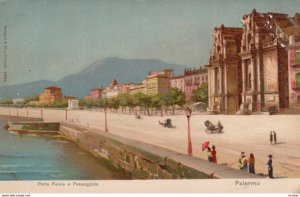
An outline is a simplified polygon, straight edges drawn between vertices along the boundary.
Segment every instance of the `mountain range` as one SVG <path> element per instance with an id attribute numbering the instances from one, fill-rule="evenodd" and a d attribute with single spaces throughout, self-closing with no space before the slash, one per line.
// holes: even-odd
<path id="1" fill-rule="evenodd" d="M 71 75 L 69 75 L 58 81 L 43 80 L 34 82 L 27 83 L 8 86 L 0 86 L 0 98 L 21 98 L 41 93 L 45 87 L 54 85 L 61 87 L 64 95 L 82 97 L 89 94 L 89 90 L 93 88 L 102 86 L 105 87 L 115 78 L 120 84 L 132 82 L 135 83 L 141 83 L 147 75 L 149 71 L 158 71 L 164 69 L 171 68 L 174 70 L 174 74 L 177 75 L 183 72 L 186 66 L 174 64 L 170 64 L 165 62 L 153 59 L 148 60 L 136 59 L 108 58 L 99 60 L 91 64 L 79 72 Z"/>

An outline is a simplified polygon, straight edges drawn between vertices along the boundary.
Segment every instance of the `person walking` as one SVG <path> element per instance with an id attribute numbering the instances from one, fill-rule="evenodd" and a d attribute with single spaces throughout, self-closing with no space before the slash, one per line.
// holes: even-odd
<path id="1" fill-rule="evenodd" d="M 273 141 L 273 131 L 271 131 L 270 134 L 270 142 L 272 145 Z"/>
<path id="2" fill-rule="evenodd" d="M 241 152 L 241 156 L 239 160 L 240 165 L 240 169 L 246 172 L 248 172 L 248 166 L 247 159 L 244 152 Z"/>
<path id="3" fill-rule="evenodd" d="M 208 145 L 207 149 L 208 161 L 211 162 L 211 149 Z"/>
<path id="4" fill-rule="evenodd" d="M 268 157 L 269 159 L 267 163 L 268 167 L 268 172 L 269 178 L 274 178 L 273 175 L 273 170 L 272 159 L 272 155 L 269 155 Z"/>
<path id="5" fill-rule="evenodd" d="M 255 174 L 255 160 L 254 155 L 255 154 L 251 153 L 249 159 L 249 173 L 251 173 Z"/>
<path id="6" fill-rule="evenodd" d="M 211 162 L 217 163 L 217 162 L 216 152 L 217 154 L 216 149 L 215 145 L 212 145 L 211 158 Z"/>
<path id="7" fill-rule="evenodd" d="M 276 133 L 277 132 L 273 131 L 273 136 L 275 145 L 277 142 L 277 138 Z"/>

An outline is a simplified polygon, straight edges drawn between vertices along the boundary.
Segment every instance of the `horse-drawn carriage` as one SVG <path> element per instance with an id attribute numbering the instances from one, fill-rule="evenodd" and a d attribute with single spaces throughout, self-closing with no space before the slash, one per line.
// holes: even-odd
<path id="1" fill-rule="evenodd" d="M 164 122 L 158 121 L 159 124 L 163 126 L 168 128 L 172 128 L 173 126 L 172 127 L 172 123 L 171 119 L 165 119 Z"/>
<path id="2" fill-rule="evenodd" d="M 209 134 L 214 133 L 220 133 L 224 132 L 221 130 L 223 130 L 223 126 L 220 122 L 220 121 L 216 124 L 218 125 L 214 125 L 211 121 L 207 120 L 204 122 L 204 123 L 206 127 L 205 132 Z"/>

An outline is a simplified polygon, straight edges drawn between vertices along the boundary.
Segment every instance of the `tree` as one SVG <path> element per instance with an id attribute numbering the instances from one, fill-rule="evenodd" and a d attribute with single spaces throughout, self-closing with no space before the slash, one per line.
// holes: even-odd
<path id="1" fill-rule="evenodd" d="M 122 110 L 123 113 L 123 109 L 127 107 L 129 107 L 130 113 L 131 111 L 133 106 L 132 105 L 133 101 L 132 101 L 133 99 L 131 95 L 127 93 L 123 93 L 125 94 L 119 94 L 117 98 L 119 101 L 119 105 L 121 106 Z"/>
<path id="2" fill-rule="evenodd" d="M 133 101 L 134 105 L 139 106 L 141 110 L 143 107 L 146 111 L 147 110 L 148 115 L 150 115 L 150 111 L 149 110 L 151 106 L 151 97 L 143 93 L 139 92 L 133 95 Z"/>
<path id="3" fill-rule="evenodd" d="M 195 102 L 202 102 L 208 104 L 208 85 L 207 83 L 203 83 L 198 89 L 193 90 L 192 100 Z"/>
<path id="4" fill-rule="evenodd" d="M 176 88 L 171 88 L 163 97 L 163 101 L 165 106 L 168 108 L 168 107 L 172 106 L 173 112 L 173 116 L 175 113 L 175 107 L 176 105 L 183 106 L 185 103 L 185 93 L 180 90 Z"/>
<path id="5" fill-rule="evenodd" d="M 24 99 L 24 103 L 26 104 L 29 104 L 31 100 L 32 101 L 39 101 L 39 95 L 33 95 L 31 96 L 27 97 Z"/>
<path id="6" fill-rule="evenodd" d="M 163 102 L 163 95 L 161 94 L 157 94 L 151 97 L 151 108 L 155 108 L 157 110 L 162 110 Z"/>
<path id="7" fill-rule="evenodd" d="M 145 94 L 143 94 L 143 95 L 140 99 L 140 103 L 141 107 L 143 107 L 146 111 L 147 109 L 147 114 L 150 115 L 150 108 L 152 103 L 151 102 L 151 97 Z"/>
<path id="8" fill-rule="evenodd" d="M 11 99 L 4 99 L 0 101 L 0 104 L 3 105 L 8 106 L 13 104 L 13 100 Z"/>
<path id="9" fill-rule="evenodd" d="M 101 107 L 104 108 L 110 107 L 109 106 L 109 99 L 105 98 L 102 98 L 101 101 Z"/>
<path id="10" fill-rule="evenodd" d="M 119 107 L 119 100 L 116 98 L 111 98 L 107 100 L 107 106 L 110 108 L 117 110 Z"/>

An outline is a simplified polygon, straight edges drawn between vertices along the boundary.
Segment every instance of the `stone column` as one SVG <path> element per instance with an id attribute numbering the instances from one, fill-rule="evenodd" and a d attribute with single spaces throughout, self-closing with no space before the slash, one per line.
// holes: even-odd
<path id="1" fill-rule="evenodd" d="M 227 66 L 229 65 L 225 65 L 224 68 L 224 76 L 223 80 L 224 88 L 224 94 L 228 94 L 227 85 Z"/>
<path id="2" fill-rule="evenodd" d="M 217 92 L 216 89 L 216 85 L 215 81 L 216 71 L 214 66 L 212 71 L 214 72 L 212 73 L 213 79 L 212 77 L 213 81 L 212 79 L 213 85 L 213 90 L 214 96 Z"/>
<path id="3" fill-rule="evenodd" d="M 225 64 L 224 66 L 223 79 L 223 83 L 224 87 L 223 91 L 224 95 L 224 102 L 225 106 L 224 104 L 225 110 L 225 114 L 228 114 L 228 98 L 227 94 L 228 96 L 227 83 L 227 66 L 229 65 Z M 231 80 L 233 80 L 232 78 Z"/>
<path id="4" fill-rule="evenodd" d="M 222 66 L 219 66 L 219 77 L 218 75 L 219 81 L 219 94 L 222 94 Z"/>
<path id="5" fill-rule="evenodd" d="M 250 66 L 251 72 L 251 79 L 250 84 L 251 82 L 251 90 L 253 93 L 255 89 L 255 85 L 254 87 L 255 83 L 254 84 L 255 80 L 255 67 L 254 69 L 255 61 L 254 63 L 255 59 L 253 58 L 251 58 L 251 68 Z"/>
<path id="6" fill-rule="evenodd" d="M 257 73 L 256 81 L 257 85 L 257 91 L 260 91 L 260 66 L 259 62 L 257 62 L 256 63 L 257 67 L 256 72 L 257 70 L 256 74 Z M 256 60 L 258 61 L 258 59 Z"/>
<path id="7" fill-rule="evenodd" d="M 244 95 L 246 92 L 246 78 L 245 73 L 246 75 L 245 66 L 245 62 L 246 61 L 242 60 L 242 97 L 244 97 Z"/>
<path id="8" fill-rule="evenodd" d="M 208 67 L 208 100 L 209 104 L 208 102 L 208 107 L 211 108 L 212 104 L 211 98 L 212 92 L 212 83 L 211 76 L 212 72 L 211 71 L 211 67 Z"/>

